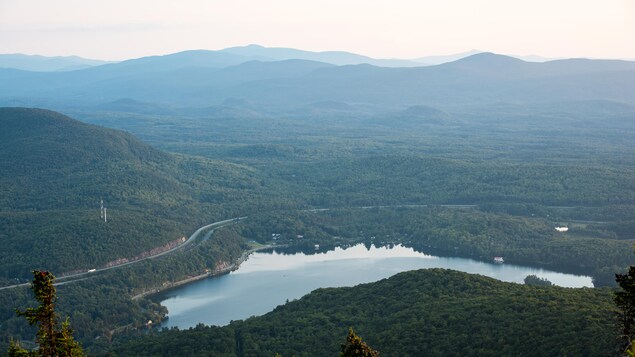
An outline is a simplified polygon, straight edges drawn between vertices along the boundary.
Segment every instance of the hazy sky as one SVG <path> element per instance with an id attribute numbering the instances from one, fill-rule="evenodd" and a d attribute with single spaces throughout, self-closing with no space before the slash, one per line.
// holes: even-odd
<path id="1" fill-rule="evenodd" d="M 90 58 L 114 60 L 169 53 L 190 49 L 214 49 L 255 43 L 270 47 L 291 47 L 315 51 L 332 50 L 345 50 L 380 58 L 412 58 L 430 55 L 455 53 L 475 49 L 505 54 L 523 55 L 534 54 L 549 57 L 635 58 L 635 0 L 357 0 L 35 0 L 0 0 L 0 53 L 19 53 L 49 55 L 77 55 Z"/>

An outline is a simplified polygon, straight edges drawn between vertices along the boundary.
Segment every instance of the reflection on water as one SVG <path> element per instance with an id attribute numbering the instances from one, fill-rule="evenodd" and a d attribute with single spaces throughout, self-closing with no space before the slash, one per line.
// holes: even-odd
<path id="1" fill-rule="evenodd" d="M 435 259 L 435 257 L 414 251 L 412 248 L 407 248 L 400 245 L 396 245 L 392 247 L 379 247 L 371 246 L 368 250 L 363 244 L 359 244 L 352 247 L 346 248 L 337 247 L 330 251 L 311 254 L 298 253 L 294 254 L 283 254 L 279 253 L 275 250 L 267 253 L 255 253 L 249 257 L 249 264 L 244 264 L 234 273 L 239 274 L 253 273 L 259 271 L 288 270 L 302 268 L 313 264 L 330 262 L 340 260 L 373 259 L 404 258 Z"/>
<path id="2" fill-rule="evenodd" d="M 426 268 L 447 268 L 487 276 L 503 281 L 521 283 L 528 274 L 547 279 L 557 285 L 567 287 L 592 287 L 591 277 L 566 274 L 534 268 L 507 264 L 497 265 L 464 258 L 431 256 L 400 245 L 385 247 L 365 246 L 360 244 L 349 248 L 336 248 L 328 252 L 285 254 L 275 251 L 254 253 L 235 271 L 229 274 L 192 283 L 166 292 L 161 296 L 162 304 L 168 308 L 170 318 L 161 326 L 187 328 L 202 323 L 210 325 L 226 325 L 232 320 L 244 319 L 256 315 L 262 315 L 288 300 L 297 299 L 317 288 L 350 286 L 379 280 L 404 271 Z"/>

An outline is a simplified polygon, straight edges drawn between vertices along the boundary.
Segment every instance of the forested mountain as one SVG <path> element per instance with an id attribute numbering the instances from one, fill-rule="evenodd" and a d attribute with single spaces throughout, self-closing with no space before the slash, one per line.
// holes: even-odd
<path id="1" fill-rule="evenodd" d="M 260 183 L 252 170 L 236 165 L 182 157 L 164 153 L 141 142 L 129 134 L 78 122 L 60 114 L 45 110 L 18 108 L 1 108 L 0 113 L 0 241 L 3 247 L 0 253 L 1 269 L 0 278 L 5 284 L 9 279 L 26 277 L 33 268 L 52 270 L 58 274 L 76 269 L 89 269 L 119 258 L 131 257 L 191 233 L 201 225 L 229 217 L 237 211 L 234 203 L 259 191 Z M 100 199 L 105 201 L 109 222 L 100 221 Z"/>
<path id="2" fill-rule="evenodd" d="M 380 106 L 438 105 L 448 108 L 473 104 L 485 105 L 503 102 L 532 103 L 548 101 L 607 100 L 635 104 L 635 90 L 631 84 L 635 79 L 635 61 L 588 60 L 576 59 L 531 63 L 514 58 L 490 53 L 479 53 L 456 61 L 435 66 L 406 68 L 377 67 L 367 64 L 336 66 L 330 64 L 299 59 L 281 61 L 248 61 L 262 57 L 246 57 L 228 52 L 189 51 L 165 56 L 148 57 L 76 71 L 57 73 L 39 73 L 6 69 L 0 70 L 0 104 L 25 103 L 31 105 L 47 104 L 67 108 L 79 108 L 125 98 L 180 107 L 205 106 L 220 103 L 228 98 L 239 98 L 251 101 L 264 108 L 332 101 Z"/>
<path id="3" fill-rule="evenodd" d="M 196 356 L 220 355 L 227 356 L 270 356 L 279 353 L 284 356 L 336 356 L 350 326 L 371 346 L 385 356 L 507 356 L 521 354 L 525 356 L 554 356 L 558 355 L 599 356 L 615 353 L 615 326 L 612 313 L 611 291 L 606 289 L 571 289 L 552 287 L 536 287 L 502 282 L 480 276 L 445 270 L 434 269 L 406 272 L 381 281 L 349 288 L 318 289 L 299 300 L 288 303 L 263 316 L 235 322 L 225 327 L 210 327 L 200 326 L 184 331 L 173 330 L 139 336 L 122 337 L 114 351 L 120 355 L 155 356 L 185 355 Z"/>

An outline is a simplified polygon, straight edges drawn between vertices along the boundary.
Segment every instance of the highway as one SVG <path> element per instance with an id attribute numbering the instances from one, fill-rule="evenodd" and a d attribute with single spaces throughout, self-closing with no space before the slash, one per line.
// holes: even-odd
<path id="1" fill-rule="evenodd" d="M 140 259 L 131 261 L 108 267 L 90 269 L 86 271 L 60 277 L 56 279 L 59 282 L 54 285 L 61 285 L 85 279 L 91 276 L 108 270 L 120 268 L 138 263 L 146 260 L 153 259 L 184 249 L 195 242 L 200 234 L 208 229 L 221 227 L 225 225 L 231 224 L 248 218 L 245 216 L 219 221 L 203 226 L 198 229 L 183 243 L 166 251 Z M 411 204 L 407 205 L 390 205 L 370 206 L 354 207 L 360 209 L 387 208 L 411 208 L 428 207 L 431 205 L 424 205 Z M 449 208 L 475 208 L 477 205 L 455 205 L 443 204 L 434 206 Z M 0 287 L 1 290 L 30 286 L 31 282 Z M 322 212 L 331 210 L 331 208 L 319 208 L 313 209 L 301 210 L 307 212 Z M 210 238 L 213 230 L 205 235 L 201 241 L 202 242 Z"/>
<path id="2" fill-rule="evenodd" d="M 200 234 L 205 231 L 212 228 L 217 228 L 246 219 L 248 217 L 238 217 L 212 223 L 201 227 L 194 232 L 185 242 L 173 248 L 157 254 L 140 259 L 108 267 L 89 269 L 89 270 L 57 278 L 58 283 L 53 285 L 61 285 L 85 279 L 90 275 L 94 275 L 108 270 L 121 268 L 127 266 L 139 263 L 143 261 L 157 258 L 177 251 L 185 248 L 195 242 Z M 10 289 L 20 287 L 26 287 L 31 285 L 31 283 L 22 283 L 24 284 L 19 284 L 0 287 L 0 290 Z M 205 239 L 210 238 L 207 235 Z"/>

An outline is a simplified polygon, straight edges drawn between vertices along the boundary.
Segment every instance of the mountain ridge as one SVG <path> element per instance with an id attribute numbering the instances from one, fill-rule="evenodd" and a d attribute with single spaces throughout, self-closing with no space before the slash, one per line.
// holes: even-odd
<path id="1" fill-rule="evenodd" d="M 203 49 L 195 49 L 160 55 L 149 55 L 136 58 L 130 58 L 119 61 L 108 61 L 93 59 L 88 59 L 77 56 L 50 56 L 17 54 L 0 54 L 0 68 L 12 68 L 30 71 L 69 71 L 78 70 L 105 65 L 115 65 L 128 66 L 136 61 L 151 63 L 162 59 L 197 56 L 199 60 L 207 58 L 216 64 L 203 63 L 202 66 L 211 67 L 234 65 L 253 60 L 266 61 L 275 61 L 291 59 L 303 59 L 329 63 L 335 65 L 351 65 L 365 63 L 377 66 L 396 67 L 415 67 L 436 65 L 456 61 L 476 54 L 489 52 L 475 49 L 463 52 L 445 55 L 428 55 L 411 59 L 405 58 L 376 58 L 347 51 L 310 51 L 286 47 L 266 47 L 255 43 L 243 46 L 234 46 L 217 50 Z M 534 63 L 547 62 L 566 58 L 549 58 L 536 55 L 520 55 L 505 54 L 507 56 Z M 634 59 L 615 59 L 620 60 L 632 61 Z M 58 62 L 64 62 L 61 64 L 54 64 Z"/>
<path id="2" fill-rule="evenodd" d="M 310 60 L 329 63 L 336 65 L 352 65 L 365 63 L 379 66 L 394 67 L 411 67 L 425 65 L 416 61 L 400 59 L 378 59 L 346 51 L 321 51 L 317 52 L 301 50 L 292 48 L 276 47 L 266 47 L 254 44 L 244 46 L 232 47 L 219 50 L 222 52 L 246 55 L 249 56 L 260 56 L 269 58 L 272 60 L 299 59 Z"/>
<path id="3" fill-rule="evenodd" d="M 262 61 L 258 60 L 248 61 L 222 67 L 215 67 L 213 62 L 208 62 L 208 54 L 217 59 L 218 53 L 194 52 L 175 56 L 145 58 L 124 63 L 106 65 L 78 71 L 42 73 L 0 69 L 0 104 L 24 103 L 30 106 L 91 107 L 123 98 L 128 98 L 141 102 L 180 107 L 204 107 L 221 103 L 228 98 L 238 98 L 261 106 L 300 105 L 327 101 L 369 104 L 375 106 L 417 105 L 446 106 L 460 101 L 464 103 L 513 102 L 525 103 L 532 102 L 586 100 L 608 100 L 635 105 L 635 88 L 628 83 L 635 77 L 635 61 L 570 59 L 539 63 L 523 61 L 512 57 L 485 52 L 440 65 L 421 67 L 380 67 L 369 64 L 361 64 L 337 66 L 323 62 L 304 60 Z M 220 57 L 230 57 L 238 55 L 224 53 Z"/>
<path id="4" fill-rule="evenodd" d="M 14 147 L 18 144 L 24 144 L 25 140 L 34 139 L 29 144 L 31 148 L 37 148 L 37 145 L 41 145 L 41 140 L 46 139 L 47 141 L 68 140 L 69 131 L 79 139 L 85 138 L 90 139 L 81 144 L 88 153 L 99 153 L 101 157 L 115 154 L 118 158 L 133 158 L 143 160 L 159 161 L 168 159 L 168 155 L 141 142 L 130 134 L 112 129 L 98 127 L 77 121 L 61 114 L 47 109 L 29 108 L 0 108 L 0 124 L 3 130 L 0 136 L 3 147 Z M 21 157 L 27 156 L 29 151 L 21 152 Z M 98 134 L 102 136 L 95 140 Z M 73 144 L 79 144 L 76 140 Z"/>
<path id="5" fill-rule="evenodd" d="M 106 64 L 111 62 L 102 60 L 88 59 L 77 56 L 52 56 L 30 55 L 15 53 L 13 54 L 0 54 L 0 68 L 11 68 L 32 71 L 46 72 L 53 71 L 72 71 Z"/>
<path id="6" fill-rule="evenodd" d="M 93 266 L 146 251 L 188 234 L 204 224 L 232 215 L 232 204 L 223 200 L 224 195 L 231 195 L 238 199 L 258 189 L 260 185 L 253 171 L 238 165 L 165 153 L 146 144 L 127 133 L 80 122 L 53 111 L 29 108 L 0 108 L 0 233 L 0 243 L 4 247 L 0 254 L 0 283 L 6 279 L 23 278 L 35 267 L 60 273 Z M 110 220 L 106 223 L 99 219 L 99 199 L 105 200 Z M 82 254 L 69 258 L 76 251 Z"/>

